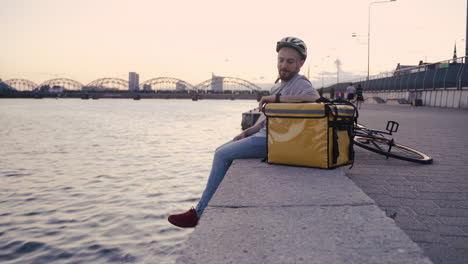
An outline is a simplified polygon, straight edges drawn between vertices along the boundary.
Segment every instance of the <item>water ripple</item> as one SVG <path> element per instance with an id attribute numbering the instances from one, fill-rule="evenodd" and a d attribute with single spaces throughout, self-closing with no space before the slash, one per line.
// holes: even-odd
<path id="1" fill-rule="evenodd" d="M 181 252 L 185 239 L 194 230 L 180 229 L 167 224 L 167 214 L 175 212 L 183 212 L 195 205 L 205 185 L 214 149 L 239 132 L 241 112 L 254 107 L 257 103 L 253 101 L 239 101 L 231 102 L 210 100 L 194 103 L 190 100 L 142 100 L 137 103 L 125 100 L 109 100 L 89 101 L 69 99 L 53 100 L 14 100 L 2 99 L 0 106 L 0 119 L 9 132 L 0 134 L 2 164 L 0 174 L 3 183 L 0 189 L 0 201 L 2 209 L 0 216 L 0 262 L 33 264 L 31 263 L 172 263 Z"/>
<path id="2" fill-rule="evenodd" d="M 54 225 L 60 225 L 70 223 L 76 223 L 79 221 L 72 219 L 51 219 L 47 221 L 47 224 Z"/>
<path id="3" fill-rule="evenodd" d="M 15 250 L 15 254 L 26 254 L 37 250 L 45 245 L 44 243 L 40 242 L 27 242 L 23 244 L 19 247 L 19 248 Z"/>
<path id="4" fill-rule="evenodd" d="M 29 176 L 32 174 L 26 173 L 7 173 L 9 174 L 5 174 L 2 176 L 9 177 L 22 177 Z"/>
<path id="5" fill-rule="evenodd" d="M 28 242 L 20 241 L 14 241 L 4 246 L 0 246 L 0 260 L 2 261 L 6 261 L 15 259 L 23 256 L 38 250 L 44 247 L 46 243 L 32 241 Z M 3 251 L 8 251 L 4 253 L 3 252 Z"/>

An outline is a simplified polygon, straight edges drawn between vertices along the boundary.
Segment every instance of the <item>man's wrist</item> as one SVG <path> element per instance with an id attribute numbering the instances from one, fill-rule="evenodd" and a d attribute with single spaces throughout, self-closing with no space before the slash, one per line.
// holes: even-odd
<path id="1" fill-rule="evenodd" d="M 281 94 L 279 93 L 275 95 L 275 103 L 280 103 L 280 98 Z"/>

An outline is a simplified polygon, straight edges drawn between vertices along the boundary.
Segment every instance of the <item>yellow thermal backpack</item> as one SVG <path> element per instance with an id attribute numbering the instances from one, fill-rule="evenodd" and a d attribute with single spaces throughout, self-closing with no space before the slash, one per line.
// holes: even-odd
<path id="1" fill-rule="evenodd" d="M 354 157 L 353 143 L 354 123 L 357 113 L 354 105 L 349 104 L 331 103 L 271 103 L 266 105 L 263 111 L 267 119 L 267 163 L 277 164 L 323 168 L 332 168 L 353 163 Z"/>

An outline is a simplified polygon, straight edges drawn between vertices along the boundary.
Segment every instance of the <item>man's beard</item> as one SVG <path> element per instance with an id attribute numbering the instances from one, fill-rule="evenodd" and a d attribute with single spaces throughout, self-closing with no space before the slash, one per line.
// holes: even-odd
<path id="1" fill-rule="evenodd" d="M 279 78 L 283 81 L 288 81 L 294 77 L 297 72 L 295 71 L 289 71 L 282 69 L 280 69 L 279 74 Z"/>

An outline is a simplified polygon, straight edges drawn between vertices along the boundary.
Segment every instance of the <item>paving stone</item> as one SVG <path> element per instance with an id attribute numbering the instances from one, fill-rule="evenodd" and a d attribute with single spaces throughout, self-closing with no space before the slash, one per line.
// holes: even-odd
<path id="1" fill-rule="evenodd" d="M 431 180 L 432 178 L 433 177 L 429 178 L 427 176 L 411 175 L 406 175 L 405 177 L 405 181 L 406 180 L 410 182 L 428 182 L 430 178 Z M 411 183 L 409 184 L 413 184 L 415 183 Z"/>
<path id="2" fill-rule="evenodd" d="M 437 200 L 432 201 L 440 207 L 445 208 L 457 208 L 468 209 L 468 201 L 455 201 Z"/>
<path id="3" fill-rule="evenodd" d="M 468 217 L 438 217 L 439 221 L 444 224 L 454 226 L 468 226 Z"/>
<path id="4" fill-rule="evenodd" d="M 409 187 L 413 189 L 414 188 L 414 184 L 406 179 L 405 177 L 401 177 L 397 178 L 395 177 L 390 178 L 392 179 L 387 179 L 386 181 L 389 186 L 404 186 Z"/>
<path id="5" fill-rule="evenodd" d="M 375 194 L 379 194 L 384 192 L 385 190 L 385 188 L 381 186 L 365 186 L 358 184 L 358 185 L 364 192 L 368 194 L 370 193 Z"/>
<path id="6" fill-rule="evenodd" d="M 394 191 L 389 191 L 388 193 L 391 197 L 398 198 L 416 198 L 418 197 L 418 193 L 414 191 L 402 191 L 392 190 Z"/>
<path id="7" fill-rule="evenodd" d="M 365 179 L 359 178 L 361 179 L 356 179 L 355 183 L 359 185 L 360 186 L 366 187 L 369 186 L 374 187 L 372 186 L 379 187 L 386 186 L 388 183 L 384 180 L 380 179 L 370 178 Z"/>
<path id="8" fill-rule="evenodd" d="M 420 206 L 415 208 L 414 207 L 415 212 L 421 215 L 438 216 L 459 217 L 468 217 L 468 210 L 455 208 L 447 208 L 427 207 Z"/>
<path id="9" fill-rule="evenodd" d="M 432 200 L 425 200 L 413 199 L 401 198 L 397 198 L 402 206 L 407 206 L 416 207 L 420 206 L 429 207 L 438 207 L 438 205 Z"/>
<path id="10" fill-rule="evenodd" d="M 415 193 L 417 192 L 416 188 L 407 184 L 403 185 L 392 185 L 388 184 L 385 188 L 389 193 L 398 192 L 406 192 Z"/>
<path id="11" fill-rule="evenodd" d="M 430 228 L 431 232 L 441 235 L 454 235 L 452 236 L 468 235 L 463 230 L 458 227 L 454 226 L 450 226 L 438 224 L 434 225 L 430 225 L 429 230 Z"/>
<path id="12" fill-rule="evenodd" d="M 468 233 L 468 181 L 468 174 L 465 166 L 468 149 L 463 142 L 468 142 L 468 122 L 459 122 L 467 119 L 468 112 L 464 110 L 422 107 L 423 108 L 391 106 L 365 105 L 360 112 L 360 122 L 372 128 L 381 129 L 385 127 L 385 120 L 397 120 L 400 124 L 400 130 L 395 134 L 395 138 L 398 143 L 405 144 L 430 155 L 434 158 L 434 163 L 430 165 L 422 165 L 405 162 L 386 160 L 373 153 L 356 148 L 357 153 L 355 167 L 351 170 L 346 172 L 349 178 L 356 182 L 380 207 L 397 213 L 396 223 L 404 229 L 410 237 L 422 247 L 434 263 L 468 263 L 466 251 L 461 251 L 448 243 L 442 235 L 459 235 Z M 373 180 L 379 180 L 379 190 L 384 190 L 378 194 L 377 189 L 367 188 L 366 181 Z M 415 215 L 397 215 L 401 208 L 410 208 Z M 453 238 L 452 243 L 464 242 L 464 238 Z M 406 186 L 399 189 L 394 186 Z M 412 230 L 411 224 L 415 226 Z"/>
<path id="13" fill-rule="evenodd" d="M 419 243 L 419 246 L 423 249 L 425 253 L 434 263 L 443 264 L 466 264 L 468 260 L 468 256 L 464 256 L 462 251 L 446 245 L 441 244 L 427 243 Z"/>
<path id="14" fill-rule="evenodd" d="M 417 214 L 416 219 L 422 223 L 423 223 L 427 226 L 430 226 L 441 225 L 443 224 L 439 221 L 437 217 L 424 215 L 418 215 Z"/>
<path id="15" fill-rule="evenodd" d="M 460 249 L 458 248 L 468 249 L 468 236 L 462 235 L 442 235 L 442 237 L 444 240 L 448 242 L 448 244 L 455 248 Z"/>
<path id="16" fill-rule="evenodd" d="M 419 194 L 418 198 L 423 199 L 439 200 L 456 201 L 467 201 L 468 199 L 468 193 L 454 192 L 456 193 L 450 192 L 419 192 Z"/>
<path id="17" fill-rule="evenodd" d="M 468 261 L 468 249 L 456 249 L 457 253 L 458 251 L 462 257 Z"/>
<path id="18" fill-rule="evenodd" d="M 424 231 L 428 231 L 429 229 L 428 227 L 416 219 L 417 218 L 406 216 L 402 216 L 397 214 L 395 218 L 395 222 L 396 222 L 398 226 L 404 230 L 411 230 Z"/>
<path id="19" fill-rule="evenodd" d="M 463 230 L 464 232 L 468 234 L 468 225 L 464 226 L 460 226 L 459 228 Z"/>
<path id="20" fill-rule="evenodd" d="M 366 193 L 371 196 L 371 198 L 375 200 L 379 206 L 384 207 L 398 206 L 399 204 L 398 200 L 386 194 L 377 194 L 371 195 L 371 193 Z"/>
<path id="21" fill-rule="evenodd" d="M 445 242 L 440 235 L 434 233 L 427 230 L 405 230 L 406 234 L 408 234 L 413 241 L 416 242 L 427 243 L 440 244 L 444 244 Z"/>
<path id="22" fill-rule="evenodd" d="M 460 186 L 455 183 L 432 183 L 434 184 L 429 184 L 417 187 L 418 191 L 425 192 L 445 192 L 443 193 L 449 192 L 453 192 L 457 193 L 460 192 L 464 192 L 458 188 Z"/>

